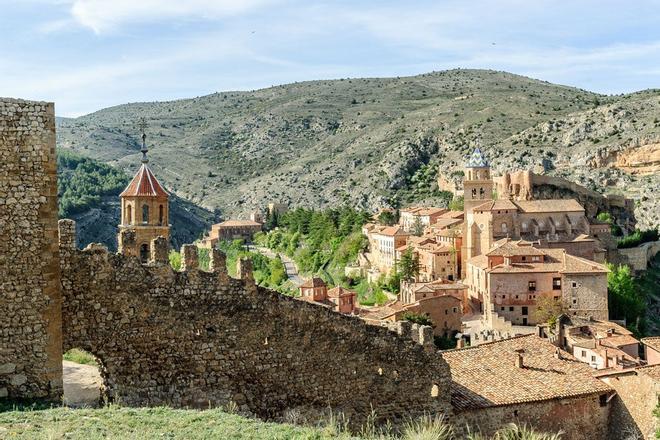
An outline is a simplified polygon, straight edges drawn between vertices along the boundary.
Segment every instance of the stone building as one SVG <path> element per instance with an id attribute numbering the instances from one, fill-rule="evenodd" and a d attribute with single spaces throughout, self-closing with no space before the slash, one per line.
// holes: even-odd
<path id="1" fill-rule="evenodd" d="M 220 241 L 230 241 L 239 239 L 245 242 L 251 242 L 254 235 L 262 230 L 263 226 L 261 223 L 251 220 L 225 220 L 227 221 L 212 225 L 209 235 L 201 241 L 201 247 L 213 248 Z"/>
<path id="2" fill-rule="evenodd" d="M 592 369 L 587 365 L 576 361 L 570 354 L 563 352 L 547 340 L 533 335 L 527 335 L 462 349 L 444 351 L 443 356 L 449 365 L 452 374 L 451 395 L 452 402 L 458 425 L 469 425 L 472 430 L 489 437 L 499 428 L 509 423 L 526 424 L 544 432 L 563 432 L 562 439 L 567 440 L 607 439 L 610 414 L 610 400 L 614 394 L 613 388 L 592 376 Z"/>
<path id="3" fill-rule="evenodd" d="M 313 277 L 299 286 L 300 295 L 300 299 L 310 302 L 313 302 L 328 307 L 337 312 L 347 314 L 351 314 L 355 312 L 357 308 L 357 293 L 351 290 L 339 286 L 328 290 L 326 283 L 321 278 Z"/>
<path id="4" fill-rule="evenodd" d="M 467 292 L 467 286 L 459 282 L 451 282 L 444 280 L 436 280 L 429 282 L 410 282 L 402 281 L 398 298 L 402 303 L 407 304 L 413 303 L 427 298 L 441 296 L 452 296 L 461 301 L 463 313 L 468 313 L 470 309 L 469 304 L 469 300 Z"/>
<path id="5" fill-rule="evenodd" d="M 149 248 L 151 240 L 161 236 L 168 240 L 170 236 L 169 211 L 169 195 L 164 189 L 153 174 L 148 165 L 146 141 L 146 135 L 143 130 L 142 137 L 142 165 L 132 180 L 120 195 L 121 205 L 121 222 L 119 226 L 118 243 L 118 251 L 125 255 L 139 256 L 142 262 L 146 262 L 149 257 Z"/>
<path id="6" fill-rule="evenodd" d="M 644 358 L 648 365 L 656 365 L 660 364 L 660 336 L 654 336 L 641 339 L 644 349 Z"/>
<path id="7" fill-rule="evenodd" d="M 399 222 L 405 231 L 410 233 L 414 233 L 416 228 L 420 227 L 422 231 L 435 223 L 440 216 L 448 211 L 447 209 L 435 207 L 408 207 L 400 210 Z"/>
<path id="8" fill-rule="evenodd" d="M 441 295 L 439 296 L 431 296 L 417 300 L 411 303 L 405 303 L 399 300 L 391 301 L 381 306 L 367 307 L 360 308 L 359 313 L 359 317 L 367 322 L 374 323 L 394 322 L 398 321 L 405 320 L 407 314 L 423 315 L 432 322 L 433 334 L 439 336 L 450 338 L 462 330 L 462 315 L 461 301 L 456 297 L 449 295 Z"/>
<path id="9" fill-rule="evenodd" d="M 422 242 L 409 239 L 407 244 L 396 248 L 397 260 L 401 260 L 401 255 L 409 249 L 415 255 L 419 262 L 419 273 L 416 281 L 423 282 L 429 282 L 437 280 L 447 280 L 451 281 L 459 279 L 459 254 L 453 246 L 439 243 L 429 237 Z"/>
<path id="10" fill-rule="evenodd" d="M 370 268 L 376 272 L 374 276 L 376 279 L 382 275 L 387 275 L 391 273 L 397 261 L 397 249 L 406 244 L 408 238 L 411 234 L 407 232 L 400 225 L 390 226 L 384 226 L 372 224 L 368 224 L 363 226 L 362 232 L 367 236 L 369 243 L 369 251 L 366 257 L 370 264 Z"/>
<path id="11" fill-rule="evenodd" d="M 465 220 L 462 239 L 463 247 L 461 254 L 463 263 L 469 259 L 487 252 L 497 240 L 504 238 L 521 239 L 540 242 L 543 247 L 564 249 L 571 254 L 598 261 L 604 261 L 606 248 L 611 246 L 611 238 L 608 228 L 596 222 L 592 232 L 590 222 L 582 205 L 574 199 L 555 199 L 531 200 L 528 196 L 515 198 L 509 191 L 498 192 L 498 200 L 493 197 L 494 181 L 490 173 L 490 167 L 480 150 L 476 149 L 466 165 L 465 174 Z"/>
<path id="12" fill-rule="evenodd" d="M 598 370 L 631 368 L 639 366 L 642 362 L 639 358 L 639 341 L 632 336 L 632 332 L 620 325 L 614 322 L 586 317 L 563 315 L 557 319 L 554 341 L 556 345 L 571 353 L 577 359 L 588 364 L 593 368 Z"/>
<path id="13" fill-rule="evenodd" d="M 607 288 L 607 268 L 601 264 L 568 254 L 562 249 L 538 249 L 528 242 L 505 239 L 500 241 L 488 252 L 468 260 L 466 282 L 470 296 L 482 302 L 485 322 L 491 322 L 501 318 L 513 324 L 526 326 L 538 323 L 536 315 L 537 303 L 542 296 L 562 303 L 570 316 L 591 316 L 605 321 L 608 317 Z"/>

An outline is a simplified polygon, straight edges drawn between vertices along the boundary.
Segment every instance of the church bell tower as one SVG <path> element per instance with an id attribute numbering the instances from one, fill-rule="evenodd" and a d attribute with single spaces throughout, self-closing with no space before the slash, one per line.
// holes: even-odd
<path id="1" fill-rule="evenodd" d="M 143 119 L 140 124 L 142 133 L 142 165 L 124 191 L 120 194 L 121 208 L 121 219 L 118 236 L 118 251 L 123 254 L 137 256 L 144 262 L 148 261 L 150 253 L 150 241 L 161 236 L 169 241 L 170 234 L 169 213 L 169 195 L 160 184 L 148 166 L 145 128 L 146 123 Z"/>
<path id="2" fill-rule="evenodd" d="M 471 212 L 473 208 L 493 199 L 493 181 L 490 172 L 490 167 L 486 159 L 480 149 L 476 148 L 467 163 L 464 172 L 464 207 L 465 213 Z"/>

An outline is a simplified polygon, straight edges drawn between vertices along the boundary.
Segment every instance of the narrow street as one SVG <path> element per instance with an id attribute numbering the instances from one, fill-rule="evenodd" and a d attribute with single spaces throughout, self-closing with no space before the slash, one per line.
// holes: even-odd
<path id="1" fill-rule="evenodd" d="M 248 250 L 253 252 L 257 252 L 267 257 L 272 258 L 279 258 L 283 263 L 285 268 L 286 274 L 289 280 L 295 284 L 295 286 L 300 286 L 304 282 L 303 278 L 299 275 L 297 267 L 294 261 L 287 256 L 282 253 L 276 253 L 270 249 L 265 247 L 252 245 L 248 245 Z"/>

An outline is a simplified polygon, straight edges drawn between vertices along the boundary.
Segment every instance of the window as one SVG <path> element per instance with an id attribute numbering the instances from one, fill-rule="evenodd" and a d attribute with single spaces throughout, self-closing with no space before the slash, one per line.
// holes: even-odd
<path id="1" fill-rule="evenodd" d="M 584 357 L 586 357 L 586 351 L 584 350 L 581 351 L 581 356 Z"/>
<path id="2" fill-rule="evenodd" d="M 445 309 L 445 315 L 448 315 L 448 309 Z"/>
<path id="3" fill-rule="evenodd" d="M 521 226 L 523 232 L 527 232 L 528 228 L 528 226 L 526 222 L 523 222 Z"/>
<path id="4" fill-rule="evenodd" d="M 452 308 L 453 313 L 457 313 L 458 312 L 457 307 L 453 307 L 453 310 Z"/>
<path id="5" fill-rule="evenodd" d="M 509 311 L 512 312 L 514 311 L 514 307 L 512 305 L 510 308 L 509 306 Z"/>
<path id="6" fill-rule="evenodd" d="M 553 290 L 561 290 L 561 278 L 553 278 L 552 286 Z"/>
<path id="7" fill-rule="evenodd" d="M 141 245 L 140 250 L 140 258 L 143 263 L 145 263 L 148 261 L 150 252 L 149 245 L 145 243 Z"/>
<path id="8" fill-rule="evenodd" d="M 144 223 L 148 223 L 149 221 L 149 206 L 145 204 L 142 208 L 142 222 Z"/>
<path id="9" fill-rule="evenodd" d="M 577 299 L 573 299 L 572 301 L 573 305 L 576 305 L 577 303 Z"/>
<path id="10" fill-rule="evenodd" d="M 508 232 L 508 228 L 506 223 L 502 223 L 501 228 L 501 229 L 503 233 L 507 233 Z"/>
<path id="11" fill-rule="evenodd" d="M 540 257 L 538 256 L 532 256 L 532 262 L 538 262 L 540 261 Z"/>
<path id="12" fill-rule="evenodd" d="M 536 289 L 536 281 L 529 281 L 528 284 L 528 290 L 531 291 L 535 291 Z"/>
<path id="13" fill-rule="evenodd" d="M 504 311 L 505 309 L 505 307 L 501 307 L 501 311 Z"/>
<path id="14" fill-rule="evenodd" d="M 522 261 L 526 261 L 526 256 L 523 256 L 521 257 Z"/>
<path id="15" fill-rule="evenodd" d="M 591 357 L 591 362 L 596 362 L 596 357 L 597 356 L 593 355 Z"/>
<path id="16" fill-rule="evenodd" d="M 163 224 L 164 214 L 164 209 L 163 205 L 160 205 L 159 208 L 159 225 L 161 225 Z"/>
<path id="17" fill-rule="evenodd" d="M 126 222 L 127 224 L 131 224 L 132 222 L 132 207 L 129 203 L 126 208 Z"/>
<path id="18" fill-rule="evenodd" d="M 522 315 L 528 315 L 528 308 L 527 306 L 523 306 L 522 309 Z"/>
<path id="19" fill-rule="evenodd" d="M 572 283 L 572 287 L 575 288 L 577 288 L 577 282 L 573 281 Z"/>

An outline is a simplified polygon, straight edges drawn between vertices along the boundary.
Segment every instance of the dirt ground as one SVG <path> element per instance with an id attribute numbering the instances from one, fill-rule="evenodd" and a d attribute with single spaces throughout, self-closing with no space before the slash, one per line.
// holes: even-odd
<path id="1" fill-rule="evenodd" d="M 99 406 L 100 392 L 102 385 L 102 380 L 97 367 L 92 365 L 85 365 L 63 360 L 64 403 L 68 406 L 75 407 L 95 407 Z"/>

